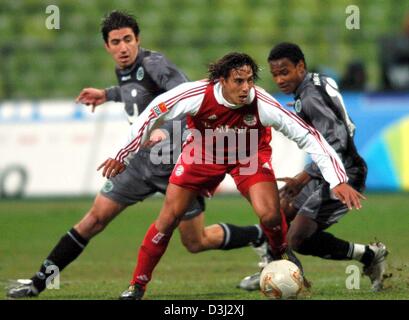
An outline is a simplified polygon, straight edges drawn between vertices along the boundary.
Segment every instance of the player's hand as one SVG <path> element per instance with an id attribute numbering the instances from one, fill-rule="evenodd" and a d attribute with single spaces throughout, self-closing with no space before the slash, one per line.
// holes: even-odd
<path id="1" fill-rule="evenodd" d="M 94 112 L 96 107 L 97 106 L 102 104 L 106 102 L 106 94 L 105 90 L 101 89 L 89 88 L 84 88 L 76 99 L 76 103 L 80 103 L 84 104 L 88 106 L 91 105 L 92 107 L 92 112 Z"/>
<path id="2" fill-rule="evenodd" d="M 361 199 L 366 200 L 366 197 L 364 196 L 349 185 L 346 183 L 341 183 L 332 189 L 333 194 L 343 203 L 351 210 L 354 206 L 356 209 L 360 209 L 362 207 L 361 203 Z"/>
<path id="3" fill-rule="evenodd" d="M 97 169 L 97 171 L 103 168 L 102 175 L 104 177 L 110 178 L 116 176 L 116 175 L 121 173 L 125 170 L 126 166 L 122 163 L 114 159 L 110 158 L 109 158 L 103 162 Z"/>
<path id="4" fill-rule="evenodd" d="M 153 130 L 148 141 L 143 144 L 144 147 L 151 147 L 167 138 L 167 136 L 164 130 L 160 129 L 157 129 Z"/>
<path id="5" fill-rule="evenodd" d="M 298 180 L 294 178 L 286 177 L 282 178 L 278 178 L 275 180 L 285 182 L 285 184 L 281 189 L 280 187 L 279 194 L 280 198 L 287 199 L 291 199 L 298 195 L 304 185 Z"/>

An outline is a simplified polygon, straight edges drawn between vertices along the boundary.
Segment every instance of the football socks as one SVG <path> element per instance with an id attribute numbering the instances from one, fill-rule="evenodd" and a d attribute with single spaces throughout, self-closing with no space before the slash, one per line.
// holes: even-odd
<path id="1" fill-rule="evenodd" d="M 31 279 L 35 287 L 39 292 L 43 291 L 46 287 L 46 283 L 47 279 L 50 275 L 55 275 L 56 268 L 52 266 L 57 266 L 59 273 L 69 264 L 78 257 L 85 247 L 87 245 L 88 241 L 81 237 L 79 233 L 72 227 L 60 240 L 43 263 L 40 268 L 40 269 Z"/>
<path id="2" fill-rule="evenodd" d="M 230 224 L 223 223 L 218 224 L 223 228 L 224 234 L 223 242 L 219 248 L 223 250 L 228 250 L 247 246 L 251 243 L 258 243 L 264 239 L 263 233 L 261 229 L 258 225 L 246 226 L 238 226 Z"/>
<path id="3" fill-rule="evenodd" d="M 306 239 L 296 248 L 291 248 L 301 254 L 316 256 L 326 259 L 339 260 L 347 260 L 351 259 L 351 254 L 350 243 L 341 239 L 337 238 L 331 234 L 326 232 L 318 231 L 310 237 Z"/>
<path id="4" fill-rule="evenodd" d="M 260 222 L 260 225 L 267 239 L 271 249 L 273 256 L 277 257 L 284 253 L 287 246 L 286 238 L 288 229 L 288 224 L 287 226 L 286 218 L 284 212 L 280 209 L 281 221 L 281 225 L 276 226 L 272 228 L 267 227 Z"/>
<path id="5" fill-rule="evenodd" d="M 149 227 L 149 228 L 145 236 L 139 251 L 137 261 L 137 265 L 134 271 L 133 277 L 131 281 L 131 285 L 138 284 L 145 288 L 147 284 L 151 278 L 152 272 L 162 256 L 165 252 L 172 234 L 168 235 L 162 233 L 157 230 L 154 223 Z"/>

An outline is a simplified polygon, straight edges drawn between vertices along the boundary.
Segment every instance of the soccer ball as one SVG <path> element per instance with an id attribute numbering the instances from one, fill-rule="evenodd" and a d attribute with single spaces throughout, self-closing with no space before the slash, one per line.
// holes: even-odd
<path id="1" fill-rule="evenodd" d="M 271 299 L 281 299 L 296 298 L 303 286 L 303 277 L 299 268 L 293 262 L 286 260 L 277 260 L 269 263 L 262 271 L 260 277 L 260 290 L 265 296 Z"/>

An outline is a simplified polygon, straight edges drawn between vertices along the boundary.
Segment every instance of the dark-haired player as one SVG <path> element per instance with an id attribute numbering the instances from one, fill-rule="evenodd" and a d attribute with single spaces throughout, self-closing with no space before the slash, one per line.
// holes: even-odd
<path id="1" fill-rule="evenodd" d="M 292 220 L 288 231 L 287 238 L 289 248 L 301 254 L 336 260 L 357 260 L 363 264 L 364 273 L 370 278 L 373 290 L 378 291 L 382 289 L 385 270 L 385 259 L 387 252 L 385 245 L 379 242 L 366 245 L 350 242 L 337 238 L 325 230 L 346 214 L 352 208 L 341 199 L 334 197 L 329 186 L 316 164 L 312 163 L 305 167 L 303 171 L 294 177 L 281 179 L 287 183 L 280 191 L 281 208 L 285 211 L 288 220 Z M 320 132 L 336 152 L 342 161 L 349 179 L 347 183 L 360 192 L 364 191 L 367 172 L 367 167 L 365 162 L 357 152 L 353 139 L 355 130 L 355 126 L 349 117 L 341 95 L 334 80 L 319 74 L 308 72 L 303 52 L 298 45 L 290 43 L 280 43 L 272 49 L 268 57 L 268 61 L 273 80 L 282 92 L 294 95 L 294 108 L 297 115 Z M 259 273 L 242 279 L 240 287 L 249 290 L 258 289 Z"/>
<path id="2" fill-rule="evenodd" d="M 281 231 L 277 232 L 282 220 L 279 205 L 279 197 L 275 178 L 270 162 L 271 151 L 270 147 L 271 127 L 287 136 L 310 154 L 321 170 L 333 193 L 350 207 L 360 208 L 362 195 L 347 184 L 347 177 L 340 159 L 319 133 L 296 116 L 282 108 L 278 102 L 262 89 L 255 85 L 259 68 L 252 58 L 245 54 L 232 52 L 226 55 L 209 67 L 209 77 L 206 81 L 187 82 L 155 98 L 132 125 L 127 144 L 119 150 L 113 158 L 109 158 L 100 166 L 103 176 L 112 177 L 126 169 L 125 160 L 145 143 L 152 142 L 149 137 L 151 131 L 163 121 L 172 120 L 186 114 L 192 135 L 187 141 L 171 175 L 163 206 L 157 220 L 149 227 L 139 251 L 138 260 L 131 283 L 134 299 L 141 299 L 155 267 L 164 253 L 174 230 L 178 225 L 187 207 L 200 193 L 213 193 L 227 173 L 232 176 L 239 190 L 249 201 L 260 220 L 260 224 L 272 249 L 278 251 L 285 249 Z M 223 143 L 227 134 L 235 143 Z M 237 141 L 242 141 L 241 148 Z"/>
<path id="3" fill-rule="evenodd" d="M 142 148 L 128 164 L 127 170 L 121 174 L 107 180 L 90 209 L 80 221 L 62 237 L 44 261 L 37 273 L 30 279 L 19 281 L 7 292 L 8 297 L 16 298 L 36 296 L 45 289 L 48 275 L 46 267 L 57 266 L 60 272 L 78 257 L 91 239 L 100 232 L 120 213 L 127 207 L 145 199 L 156 192 L 165 193 L 170 175 L 175 163 L 168 160 L 166 164 L 152 156 L 151 148 Z M 77 98 L 77 102 L 93 106 L 91 110 L 107 101 L 123 102 L 130 123 L 133 123 L 156 96 L 187 81 L 186 76 L 165 58 L 163 54 L 145 49 L 140 46 L 140 30 L 137 22 L 132 15 L 117 11 L 113 11 L 104 18 L 101 27 L 101 31 L 107 52 L 111 55 L 116 64 L 116 73 L 118 85 L 107 89 L 85 88 Z M 199 194 L 186 209 L 183 219 L 179 227 L 182 241 L 189 251 L 194 253 L 210 249 L 230 249 L 243 246 L 262 238 L 261 229 L 257 226 L 240 227 L 227 224 L 218 224 L 204 228 L 204 199 Z M 165 123 L 151 133 L 151 141 L 164 140 L 158 146 L 162 152 L 160 158 L 167 159 L 178 158 L 181 142 L 186 119 L 179 121 Z M 133 296 L 132 288 L 123 293 L 122 298 L 126 299 Z M 178 130 L 173 131 L 174 125 L 179 125 Z"/>

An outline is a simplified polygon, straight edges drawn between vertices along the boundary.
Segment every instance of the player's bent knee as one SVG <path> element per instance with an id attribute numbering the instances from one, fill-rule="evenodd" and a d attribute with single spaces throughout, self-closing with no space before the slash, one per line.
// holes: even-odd
<path id="1" fill-rule="evenodd" d="M 186 230 L 182 231 L 181 229 L 181 241 L 185 248 L 191 253 L 200 253 L 198 252 L 204 251 L 204 246 L 202 240 L 193 233 L 191 232 L 186 232 Z"/>
<path id="2" fill-rule="evenodd" d="M 274 227 L 280 224 L 281 222 L 281 217 L 278 212 L 266 211 L 264 214 L 260 215 L 259 214 L 260 221 L 262 224 L 268 227 Z"/>
<path id="3" fill-rule="evenodd" d="M 274 203 L 265 202 L 262 202 L 258 203 L 253 203 L 253 207 L 261 222 L 265 225 L 269 227 L 273 227 L 279 224 L 280 224 L 281 220 L 280 212 L 279 211 L 279 207 L 274 204 Z"/>
<path id="4" fill-rule="evenodd" d="M 93 210 L 91 209 L 87 214 L 80 222 L 76 227 L 77 231 L 79 232 L 81 236 L 85 237 L 87 239 L 91 238 L 95 235 L 102 231 L 107 225 L 109 221 L 109 219 L 105 219 L 103 218 Z"/>
<path id="5" fill-rule="evenodd" d="M 204 248 L 201 242 L 195 241 L 184 241 L 182 242 L 185 247 L 188 251 L 190 253 L 198 253 L 203 251 L 204 249 Z"/>

